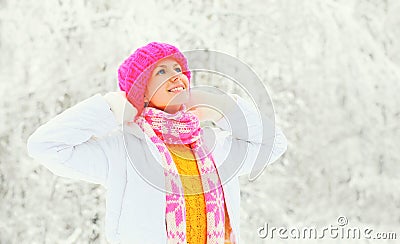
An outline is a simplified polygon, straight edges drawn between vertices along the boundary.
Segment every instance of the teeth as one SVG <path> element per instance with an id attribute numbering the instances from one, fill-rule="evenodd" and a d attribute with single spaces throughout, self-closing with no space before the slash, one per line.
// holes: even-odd
<path id="1" fill-rule="evenodd" d="M 180 90 L 183 90 L 185 88 L 181 87 L 176 87 L 178 88 L 174 88 L 170 90 L 172 92 Z"/>

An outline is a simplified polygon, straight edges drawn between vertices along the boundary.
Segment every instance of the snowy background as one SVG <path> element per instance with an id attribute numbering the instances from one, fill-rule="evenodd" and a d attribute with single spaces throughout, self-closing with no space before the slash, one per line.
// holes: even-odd
<path id="1" fill-rule="evenodd" d="M 0 0 L 0 122 L 0 243 L 106 243 L 104 232 L 105 190 L 97 185 L 58 177 L 29 157 L 26 151 L 26 139 L 36 128 L 67 108 L 99 92 L 117 91 L 117 67 L 134 49 L 151 41 L 169 42 L 184 50 L 203 48 L 220 51 L 237 57 L 251 66 L 265 83 L 275 107 L 277 124 L 282 128 L 289 142 L 288 151 L 274 164 L 267 168 L 256 182 L 248 182 L 246 177 L 242 177 L 241 243 L 353 243 L 349 240 L 300 240 L 259 239 L 256 230 L 267 222 L 274 227 L 326 227 L 337 224 L 338 216 L 346 216 L 353 227 L 368 227 L 381 232 L 397 231 L 400 240 L 400 163 L 400 125 L 400 0 L 342 0 L 308 1 L 286 0 L 230 1 L 226 0 L 188 1 L 98 1 L 46 0 L 42 1 Z M 361 240 L 354 243 L 396 243 L 396 241 Z"/>

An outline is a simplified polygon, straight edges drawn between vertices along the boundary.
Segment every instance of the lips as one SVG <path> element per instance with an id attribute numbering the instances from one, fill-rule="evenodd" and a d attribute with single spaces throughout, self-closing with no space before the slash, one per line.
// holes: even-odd
<path id="1" fill-rule="evenodd" d="M 183 84 L 178 84 L 180 85 L 177 85 L 169 89 L 168 92 L 179 92 L 184 90 L 185 88 Z"/>

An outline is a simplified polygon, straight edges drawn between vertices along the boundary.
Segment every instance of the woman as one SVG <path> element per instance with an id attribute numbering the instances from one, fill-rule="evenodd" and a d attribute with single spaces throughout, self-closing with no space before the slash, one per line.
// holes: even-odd
<path id="1" fill-rule="evenodd" d="M 190 93 L 190 73 L 185 56 L 174 46 L 164 43 L 152 42 L 138 49 L 123 62 L 118 70 L 118 79 L 121 92 L 110 92 L 104 96 L 97 94 L 68 109 L 37 129 L 28 140 L 28 153 L 57 175 L 104 185 L 107 189 L 105 230 L 107 240 L 112 243 L 239 243 L 239 233 L 240 193 L 238 175 L 249 174 L 253 161 L 251 157 L 238 161 L 246 150 L 249 155 L 257 154 L 260 140 L 244 137 L 240 131 L 227 133 L 228 127 L 221 114 L 205 108 L 191 107 L 201 100 L 218 106 L 226 114 L 235 116 L 239 109 L 245 118 L 255 117 L 256 113 L 252 106 L 236 95 L 216 95 L 205 92 Z M 286 139 L 280 129 L 276 128 L 275 145 L 270 162 L 274 161 L 286 151 Z M 213 130 L 215 136 L 211 144 L 200 125 L 200 121 L 213 120 L 219 128 Z M 250 120 L 242 127 L 252 135 L 261 134 L 262 124 L 257 120 Z M 228 153 L 230 159 L 223 164 Z M 214 143 L 212 151 L 209 146 Z"/>

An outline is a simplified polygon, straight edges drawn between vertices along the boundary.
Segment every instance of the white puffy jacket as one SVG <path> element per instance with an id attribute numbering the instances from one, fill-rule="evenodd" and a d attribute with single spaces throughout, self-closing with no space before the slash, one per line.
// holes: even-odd
<path id="1" fill-rule="evenodd" d="M 111 243 L 167 243 L 165 216 L 165 193 L 155 186 L 162 186 L 164 176 L 160 170 L 154 168 L 154 162 L 161 159 L 161 155 L 148 137 L 134 123 L 126 124 L 123 130 L 117 122 L 107 102 L 101 94 L 97 94 L 66 110 L 38 128 L 29 138 L 27 142 L 28 154 L 56 175 L 103 185 L 106 189 L 106 210 L 105 223 L 106 239 Z M 216 124 L 219 128 L 211 129 L 214 133 L 214 143 L 213 155 L 218 168 L 218 173 L 222 181 L 226 204 L 233 231 L 236 235 L 238 244 L 240 235 L 239 229 L 240 223 L 240 192 L 238 176 L 249 173 L 259 148 L 259 136 L 262 130 L 260 121 L 252 118 L 258 116 L 252 106 L 243 99 L 234 95 L 237 102 L 247 119 L 247 138 L 241 138 L 241 132 L 229 132 L 229 126 L 225 119 L 220 119 Z M 276 126 L 275 139 L 269 163 L 273 162 L 283 154 L 287 148 L 286 138 L 280 129 Z M 241 168 L 236 160 L 242 159 L 247 150 L 247 158 L 241 163 Z M 232 171 L 234 167 L 238 168 L 237 172 Z"/>

